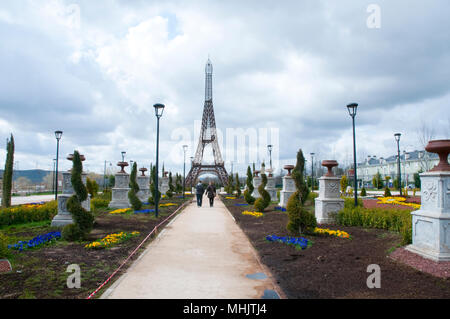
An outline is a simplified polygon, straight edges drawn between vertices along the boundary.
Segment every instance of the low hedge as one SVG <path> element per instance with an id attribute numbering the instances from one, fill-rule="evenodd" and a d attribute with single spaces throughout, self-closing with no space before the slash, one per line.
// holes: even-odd
<path id="1" fill-rule="evenodd" d="M 6 208 L 0 210 L 0 226 L 4 226 L 16 224 L 20 224 L 24 223 L 41 221 L 46 220 L 51 220 L 57 213 L 57 201 L 51 201 L 42 205 L 23 205 Z"/>
<path id="2" fill-rule="evenodd" d="M 412 243 L 412 219 L 411 212 L 408 210 L 377 208 L 368 209 L 361 207 L 352 207 L 348 203 L 345 208 L 338 212 L 336 216 L 336 220 L 337 224 L 345 226 L 360 226 L 366 228 L 373 228 L 382 229 L 399 232 L 402 237 L 402 244 L 405 245 Z"/>
<path id="3" fill-rule="evenodd" d="M 99 198 L 95 197 L 96 198 L 91 199 L 90 203 L 91 207 L 91 210 L 94 210 L 98 208 L 104 208 L 108 207 L 110 200 L 106 199 Z"/>

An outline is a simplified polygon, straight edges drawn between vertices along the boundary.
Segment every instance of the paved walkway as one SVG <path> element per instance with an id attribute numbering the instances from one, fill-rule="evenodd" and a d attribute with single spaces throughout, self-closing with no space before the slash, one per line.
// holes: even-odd
<path id="1" fill-rule="evenodd" d="M 273 292 L 275 288 L 269 272 L 261 266 L 256 257 L 255 251 L 246 237 L 222 202 L 216 199 L 214 208 L 210 208 L 204 196 L 203 207 L 198 208 L 195 202 L 188 205 L 181 214 L 176 217 L 147 248 L 144 252 L 122 276 L 103 294 L 102 298 L 118 298 L 181 299 L 260 298 Z M 251 279 L 245 276 L 257 273 L 254 277 L 267 277 L 262 279 Z"/>

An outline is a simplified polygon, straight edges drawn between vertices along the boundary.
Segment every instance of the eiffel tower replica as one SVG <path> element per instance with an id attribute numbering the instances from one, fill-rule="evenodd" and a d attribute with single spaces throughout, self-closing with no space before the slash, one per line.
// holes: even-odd
<path id="1" fill-rule="evenodd" d="M 209 57 L 205 69 L 206 78 L 205 79 L 205 99 L 202 119 L 202 123 L 197 150 L 190 170 L 185 181 L 186 185 L 193 185 L 199 176 L 205 173 L 212 173 L 218 176 L 218 177 L 224 186 L 228 184 L 228 174 L 224 166 L 224 164 L 219 147 L 217 139 L 215 119 L 212 98 L 212 76 L 213 68 Z M 211 143 L 214 159 L 214 165 L 206 165 L 202 164 L 205 146 Z"/>

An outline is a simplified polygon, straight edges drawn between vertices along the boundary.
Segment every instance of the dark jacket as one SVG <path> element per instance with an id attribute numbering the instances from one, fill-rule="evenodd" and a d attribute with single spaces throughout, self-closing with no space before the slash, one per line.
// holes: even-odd
<path id="1" fill-rule="evenodd" d="M 216 189 L 214 185 L 208 185 L 207 190 L 206 188 L 207 197 L 210 198 L 214 198 L 216 194 Z"/>
<path id="2" fill-rule="evenodd" d="M 201 195 L 203 195 L 204 191 L 204 189 L 203 184 L 199 183 L 196 186 L 196 194 Z"/>

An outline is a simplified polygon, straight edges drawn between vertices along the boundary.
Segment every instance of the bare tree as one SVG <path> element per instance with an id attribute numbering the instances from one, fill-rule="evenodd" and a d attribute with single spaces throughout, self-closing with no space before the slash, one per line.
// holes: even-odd
<path id="1" fill-rule="evenodd" d="M 420 146 L 423 151 L 423 156 L 419 156 L 419 160 L 421 167 L 423 171 L 427 171 L 431 169 L 430 157 L 430 153 L 428 153 L 425 149 L 429 141 L 433 140 L 435 136 L 435 131 L 433 127 L 434 126 L 428 125 L 430 124 L 423 119 L 422 119 L 419 127 L 417 130 L 417 136 Z"/>
<path id="2" fill-rule="evenodd" d="M 19 177 L 15 182 L 15 184 L 17 188 L 22 190 L 26 190 L 30 187 L 32 183 L 31 180 L 25 177 Z"/>

